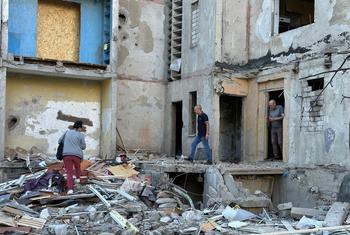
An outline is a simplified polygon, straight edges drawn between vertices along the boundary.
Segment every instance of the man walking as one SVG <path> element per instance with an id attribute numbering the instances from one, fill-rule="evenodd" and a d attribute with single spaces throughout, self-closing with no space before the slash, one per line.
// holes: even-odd
<path id="1" fill-rule="evenodd" d="M 195 156 L 196 148 L 199 143 L 202 142 L 203 146 L 204 146 L 207 157 L 207 164 L 212 164 L 212 157 L 211 152 L 208 141 L 209 137 L 209 122 L 208 117 L 202 110 L 202 109 L 201 105 L 196 105 L 194 108 L 194 112 L 198 115 L 197 118 L 197 128 L 198 132 L 191 146 L 191 154 L 189 158 L 190 161 L 193 161 Z"/>
<path id="2" fill-rule="evenodd" d="M 283 132 L 283 126 L 284 110 L 283 106 L 279 105 L 276 105 L 276 101 L 274 100 L 270 100 L 269 103 L 269 120 L 271 132 L 271 139 L 273 150 L 273 158 L 276 160 L 281 160 L 282 155 L 281 157 L 279 154 L 279 149 L 281 154 L 282 152 Z"/>

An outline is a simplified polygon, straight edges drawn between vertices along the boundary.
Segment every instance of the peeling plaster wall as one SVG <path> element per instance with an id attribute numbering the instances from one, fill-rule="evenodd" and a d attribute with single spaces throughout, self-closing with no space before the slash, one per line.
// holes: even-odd
<path id="1" fill-rule="evenodd" d="M 118 111 L 117 126 L 127 149 L 141 149 L 152 150 L 158 152 L 162 152 L 164 121 L 164 107 L 165 87 L 163 84 L 155 83 L 147 83 L 136 81 L 118 81 L 118 93 L 121 98 L 118 99 Z M 118 144 L 121 146 L 120 138 L 117 136 Z"/>
<path id="2" fill-rule="evenodd" d="M 120 0 L 118 44 L 118 97 L 117 126 L 125 144 L 128 149 L 144 149 L 162 152 L 163 141 L 164 115 L 165 101 L 166 79 L 165 54 L 165 6 L 163 1 L 154 1 Z M 122 146 L 119 136 L 117 138 L 118 145 Z"/>
<path id="3" fill-rule="evenodd" d="M 182 77 L 186 78 L 190 78 L 196 76 L 203 76 L 203 79 L 212 69 L 214 64 L 215 54 L 215 24 L 212 22 L 215 22 L 215 17 L 216 5 L 215 1 L 207 0 L 201 0 L 199 3 L 199 25 L 199 41 L 198 46 L 191 48 L 191 1 L 183 1 L 183 19 L 182 54 L 182 65 L 181 69 Z"/>
<path id="4" fill-rule="evenodd" d="M 349 157 L 350 153 L 350 100 L 346 99 L 342 101 L 342 95 L 349 96 L 350 86 L 350 72 L 340 73 L 334 78 L 332 83 L 333 87 L 329 86 L 324 92 L 320 98 L 323 103 L 320 113 L 322 117 L 316 124 L 318 129 L 311 131 L 300 127 L 305 125 L 305 118 L 301 118 L 311 107 L 306 106 L 301 97 L 305 89 L 302 82 L 297 79 L 291 79 L 290 100 L 290 112 L 288 120 L 290 124 L 289 131 L 289 137 L 290 141 L 289 150 L 289 162 L 297 164 L 308 164 L 323 165 L 336 164 L 342 166 L 350 167 Z M 322 66 L 323 62 L 321 59 L 304 64 L 299 76 L 301 77 L 316 73 L 323 70 Z M 339 67 L 345 56 L 339 55 L 333 58 L 334 68 Z M 330 80 L 333 73 L 324 75 L 324 80 L 325 84 Z M 349 67 L 350 62 L 346 62 L 345 67 Z"/>
<path id="5" fill-rule="evenodd" d="M 271 60 L 281 63 L 289 62 L 298 58 L 303 58 L 318 55 L 330 50 L 338 51 L 343 50 L 348 48 L 348 35 L 350 19 L 347 13 L 350 6 L 349 2 L 345 0 L 335 0 L 329 1 L 315 0 L 315 23 L 279 34 L 272 32 L 273 24 L 274 1 L 270 0 L 250 0 L 251 11 L 250 26 L 250 50 L 249 59 L 256 59 L 261 58 L 267 55 L 271 52 L 272 56 Z"/>
<path id="6" fill-rule="evenodd" d="M 164 48 L 165 44 L 164 39 L 165 38 L 164 31 L 165 12 L 164 5 L 153 1 L 124 0 L 120 1 L 118 44 L 118 75 L 132 76 L 146 80 L 163 80 L 165 73 Z"/>
<path id="7" fill-rule="evenodd" d="M 12 148 L 21 147 L 28 150 L 35 145 L 46 154 L 54 155 L 57 147 L 57 143 L 58 139 L 72 122 L 57 120 L 57 112 L 61 110 L 64 114 L 79 117 L 87 118 L 92 121 L 93 126 L 87 126 L 86 138 L 87 148 L 84 152 L 86 157 L 98 156 L 100 148 L 99 144 L 100 140 L 101 91 L 101 87 L 100 83 L 91 81 L 85 81 L 24 75 L 14 74 L 8 74 L 6 88 L 6 115 L 7 119 L 12 116 L 17 117 L 19 121 L 17 126 L 10 130 L 6 128 L 6 146 Z"/>

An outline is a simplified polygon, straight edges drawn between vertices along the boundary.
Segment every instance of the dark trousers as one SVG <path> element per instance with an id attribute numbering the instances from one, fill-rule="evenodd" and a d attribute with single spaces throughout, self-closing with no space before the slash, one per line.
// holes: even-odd
<path id="1" fill-rule="evenodd" d="M 81 174 L 80 165 L 81 160 L 79 157 L 75 156 L 64 156 L 63 160 L 67 175 L 67 187 L 68 189 L 72 189 L 74 188 L 74 184 L 73 175 L 75 173 L 76 178 L 79 179 Z"/>
<path id="2" fill-rule="evenodd" d="M 271 128 L 271 139 L 273 150 L 274 159 L 275 158 L 279 158 L 279 150 L 278 150 L 279 148 L 281 153 L 282 153 L 283 141 L 283 128 Z"/>

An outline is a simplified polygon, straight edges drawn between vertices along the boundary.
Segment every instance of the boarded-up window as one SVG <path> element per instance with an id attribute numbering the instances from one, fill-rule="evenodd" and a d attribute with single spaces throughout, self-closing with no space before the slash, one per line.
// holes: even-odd
<path id="1" fill-rule="evenodd" d="M 79 62 L 80 31 L 80 5 L 75 3 L 66 2 L 51 0 L 39 0 L 38 3 L 37 30 L 37 57 L 42 58 Z"/>

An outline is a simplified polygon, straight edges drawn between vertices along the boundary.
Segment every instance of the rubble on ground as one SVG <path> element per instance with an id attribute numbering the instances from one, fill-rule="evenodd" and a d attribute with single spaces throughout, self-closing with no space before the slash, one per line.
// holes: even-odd
<path id="1" fill-rule="evenodd" d="M 260 191 L 251 192 L 245 188 L 228 173 L 221 173 L 216 166 L 206 166 L 203 199 L 206 208 L 199 208 L 186 190 L 170 181 L 165 184 L 154 186 L 151 179 L 145 175 L 141 169 L 136 168 L 132 161 L 119 162 L 114 160 L 103 160 L 95 161 L 85 160 L 81 162 L 82 174 L 80 182 L 76 182 L 76 187 L 73 195 L 65 195 L 65 173 L 62 162 L 57 162 L 50 164 L 43 170 L 27 175 L 23 175 L 17 179 L 6 182 L 0 183 L 0 233 L 30 234 L 53 234 L 57 235 L 74 234 L 98 234 L 102 235 L 123 234 L 146 234 L 150 235 L 173 234 L 291 234 L 350 229 L 349 203 L 336 202 L 328 207 L 312 208 L 302 208 L 294 206 L 292 202 L 283 203 L 274 208 L 268 195 Z"/>

